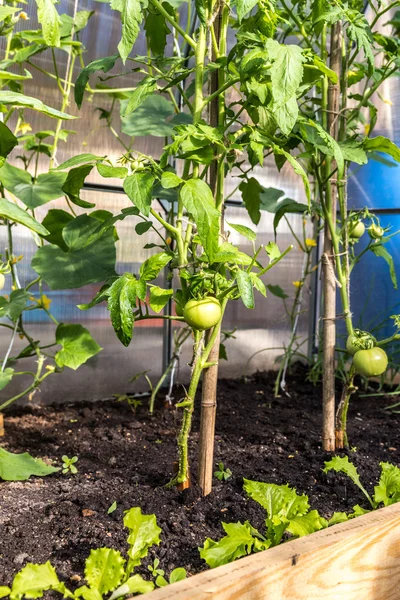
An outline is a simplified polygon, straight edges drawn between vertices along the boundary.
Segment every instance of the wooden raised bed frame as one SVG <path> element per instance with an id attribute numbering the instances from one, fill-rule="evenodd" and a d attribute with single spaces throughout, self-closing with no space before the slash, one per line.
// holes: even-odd
<path id="1" fill-rule="evenodd" d="M 239 560 L 225 566 L 210 570 L 173 585 L 155 591 L 142 597 L 154 600 L 348 600 L 400 600 L 400 503 L 399 503 L 316 533 Z"/>

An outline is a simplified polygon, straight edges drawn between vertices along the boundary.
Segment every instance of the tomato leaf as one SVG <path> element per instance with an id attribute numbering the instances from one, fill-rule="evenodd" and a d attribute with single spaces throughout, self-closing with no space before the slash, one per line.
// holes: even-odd
<path id="1" fill-rule="evenodd" d="M 112 69 L 120 56 L 116 53 L 115 55 L 95 60 L 88 64 L 80 73 L 75 83 L 74 94 L 75 101 L 78 107 L 81 108 L 85 89 L 91 75 L 98 71 L 106 73 Z"/>
<path id="2" fill-rule="evenodd" d="M 216 209 L 212 193 L 210 187 L 203 181 L 199 179 L 191 179 L 184 184 L 181 190 L 181 196 L 182 202 L 187 211 L 191 214 L 195 221 L 200 239 L 206 253 L 210 261 L 213 262 L 219 246 L 219 232 L 220 212 Z"/>
<path id="3" fill-rule="evenodd" d="M 363 147 L 365 151 L 370 152 L 380 152 L 388 154 L 398 162 L 400 162 L 400 148 L 393 142 L 387 138 L 383 136 L 377 136 L 374 138 L 366 138 L 363 142 Z"/>
<path id="4" fill-rule="evenodd" d="M 263 188 L 255 178 L 252 177 L 246 181 L 244 181 L 240 184 L 239 189 L 242 193 L 242 198 L 245 204 L 248 213 L 253 223 L 256 225 L 259 223 L 261 217 L 260 208 L 261 198 L 260 200 L 260 195 L 263 190 Z"/>
<path id="5" fill-rule="evenodd" d="M 241 298 L 246 308 L 253 309 L 255 305 L 254 303 L 253 282 L 250 274 L 240 269 L 236 273 L 236 279 L 238 286 Z"/>
<path id="6" fill-rule="evenodd" d="M 155 79 L 149 77 L 142 80 L 134 92 L 130 96 L 129 100 L 125 108 L 123 116 L 126 116 L 133 112 L 145 101 L 147 97 L 151 96 L 157 88 L 157 83 Z"/>
<path id="7" fill-rule="evenodd" d="M 131 202 L 147 217 L 149 217 L 152 199 L 152 190 L 155 179 L 155 176 L 149 172 L 137 172 L 125 178 L 123 185 L 124 190 Z"/>
<path id="8" fill-rule="evenodd" d="M 11 381 L 13 377 L 14 372 L 14 368 L 7 368 L 0 372 L 0 391 L 4 389 Z"/>
<path id="9" fill-rule="evenodd" d="M 122 31 L 122 35 L 121 40 L 118 45 L 118 49 L 123 63 L 125 64 L 127 58 L 130 53 L 139 33 L 141 23 L 143 19 L 143 12 L 141 4 L 139 0 L 111 0 L 111 8 L 120 12 L 121 13 Z"/>
<path id="10" fill-rule="evenodd" d="M 170 299 L 173 295 L 173 289 L 168 289 L 166 290 L 156 286 L 150 287 L 150 298 L 149 302 L 150 306 L 154 312 L 159 313 L 166 305 Z"/>
<path id="11" fill-rule="evenodd" d="M 125 273 L 113 283 L 107 292 L 108 300 L 108 308 L 110 312 L 111 320 L 115 333 L 125 347 L 129 345 L 132 338 L 134 322 L 133 311 L 136 307 L 138 282 L 132 274 Z"/>
<path id="12" fill-rule="evenodd" d="M 80 191 L 84 185 L 86 177 L 89 175 L 93 168 L 93 165 L 83 165 L 70 169 L 70 170 L 62 187 L 63 192 L 67 195 L 71 202 L 82 208 L 93 208 L 96 204 L 85 201 L 80 198 Z"/>
<path id="13" fill-rule="evenodd" d="M 0 104 L 9 104 L 16 106 L 30 108 L 53 118 L 65 120 L 69 120 L 77 118 L 47 106 L 37 98 L 29 97 L 17 92 L 0 90 Z"/>
<path id="14" fill-rule="evenodd" d="M 60 18 L 55 7 L 55 0 L 35 0 L 38 8 L 38 18 L 39 22 L 42 26 L 43 37 L 47 45 L 51 47 L 60 47 Z"/>
<path id="15" fill-rule="evenodd" d="M 162 269 L 172 260 L 172 255 L 168 254 L 165 252 L 161 252 L 150 257 L 141 265 L 140 270 L 140 278 L 144 281 L 151 281 L 157 278 Z"/>
<path id="16" fill-rule="evenodd" d="M 375 255 L 384 259 L 388 265 L 391 279 L 393 285 L 396 290 L 398 288 L 396 272 L 393 258 L 383 245 L 380 243 L 375 243 L 371 245 L 370 249 Z"/>
<path id="17" fill-rule="evenodd" d="M 256 239 L 256 234 L 254 231 L 247 227 L 243 225 L 237 224 L 232 224 L 227 222 L 227 225 L 251 241 L 255 241 Z"/>

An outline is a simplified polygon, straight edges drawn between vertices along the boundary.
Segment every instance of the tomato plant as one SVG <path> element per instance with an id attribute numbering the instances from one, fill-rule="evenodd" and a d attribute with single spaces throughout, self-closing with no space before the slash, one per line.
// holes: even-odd
<path id="1" fill-rule="evenodd" d="M 357 240 L 362 237 L 365 232 L 365 226 L 363 222 L 362 221 L 358 221 L 352 226 L 351 227 L 349 232 L 350 238 Z"/>

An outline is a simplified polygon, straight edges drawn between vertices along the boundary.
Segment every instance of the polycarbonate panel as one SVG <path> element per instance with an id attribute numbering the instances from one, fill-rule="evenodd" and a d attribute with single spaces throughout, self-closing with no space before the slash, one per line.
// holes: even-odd
<path id="1" fill-rule="evenodd" d="M 77 308 L 78 304 L 89 302 L 100 287 L 100 283 L 89 285 L 79 289 L 51 291 L 44 284 L 44 292 L 51 301 L 51 312 L 60 323 L 80 323 L 89 329 L 95 339 L 104 350 L 77 371 L 66 369 L 62 374 L 49 377 L 42 385 L 34 398 L 45 402 L 103 398 L 115 393 L 125 393 L 129 389 L 138 389 L 142 384 L 128 384 L 128 379 L 138 373 L 150 369 L 150 378 L 155 379 L 159 376 L 162 366 L 162 343 L 163 323 L 162 319 L 140 322 L 135 327 L 134 338 L 129 348 L 125 348 L 115 336 L 105 302 L 85 312 Z M 152 229 L 140 237 L 135 232 L 135 225 L 142 219 L 132 216 L 116 223 L 119 239 L 117 246 L 117 273 L 128 271 L 137 275 L 142 262 L 152 254 L 152 250 L 144 250 L 143 245 L 157 242 L 158 235 Z M 27 229 L 17 226 L 14 229 L 14 251 L 16 255 L 24 254 L 24 258 L 18 267 L 18 274 L 22 287 L 37 276 L 29 265 L 36 248 L 33 238 Z M 34 339 L 46 344 L 54 343 L 55 326 L 42 310 L 25 312 L 24 320 L 28 332 Z M 117 214 L 125 207 L 133 206 L 124 194 L 117 194 L 85 192 L 82 196 L 89 201 L 95 201 L 98 209 L 105 209 Z M 0 394 L 1 402 L 23 390 L 31 379 L 17 376 Z M 11 337 L 11 331 L 0 327 L 0 355 L 4 356 Z M 35 370 L 34 359 L 24 359 L 17 363 L 18 370 Z M 16 356 L 27 344 L 26 340 L 20 340 L 17 336 L 10 356 Z M 41 222 L 50 205 L 37 208 L 36 216 Z M 6 247 L 6 227 L 0 227 L 0 247 Z M 51 208 L 65 208 L 65 201 L 61 199 L 51 204 Z M 7 286 L 3 293 L 10 294 L 10 277 L 7 277 Z M 153 283 L 163 286 L 165 281 L 161 277 Z M 154 208 L 160 208 L 155 201 Z"/>

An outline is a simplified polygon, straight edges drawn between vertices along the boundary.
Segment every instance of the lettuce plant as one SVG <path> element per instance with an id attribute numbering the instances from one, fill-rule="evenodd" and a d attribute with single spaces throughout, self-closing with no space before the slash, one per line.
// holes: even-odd
<path id="1" fill-rule="evenodd" d="M 231 562 L 235 559 L 278 545 L 282 540 L 285 533 L 292 538 L 301 537 L 322 529 L 328 526 L 328 521 L 319 515 L 318 511 L 311 509 L 306 494 L 300 495 L 288 485 L 279 485 L 253 481 L 244 479 L 244 489 L 248 496 L 262 506 L 266 511 L 265 530 L 261 534 L 249 521 L 233 523 L 221 523 L 226 535 L 218 541 L 207 538 L 203 547 L 199 549 L 201 558 L 212 568 Z"/>
<path id="2" fill-rule="evenodd" d="M 146 557 L 151 546 L 160 544 L 160 537 L 161 529 L 157 524 L 156 515 L 144 515 L 138 506 L 126 511 L 123 521 L 129 532 L 127 540 L 129 546 L 126 560 L 118 550 L 105 547 L 91 550 L 90 555 L 86 560 L 84 572 L 86 583 L 73 592 L 60 580 L 54 568 L 49 561 L 43 564 L 28 564 L 19 571 L 14 578 L 11 588 L 4 586 L 0 586 L 0 598 L 8 598 L 12 600 L 20 600 L 24 598 L 42 598 L 45 591 L 50 590 L 62 594 L 64 598 L 91 600 L 101 600 L 106 597 L 110 600 L 114 600 L 127 595 L 148 593 L 154 589 L 154 582 L 145 580 L 140 574 L 133 572 L 141 563 L 142 559 Z M 156 585 L 161 587 L 187 577 L 184 569 L 179 568 L 170 573 L 169 582 L 164 578 L 164 571 L 157 573 Z"/>

